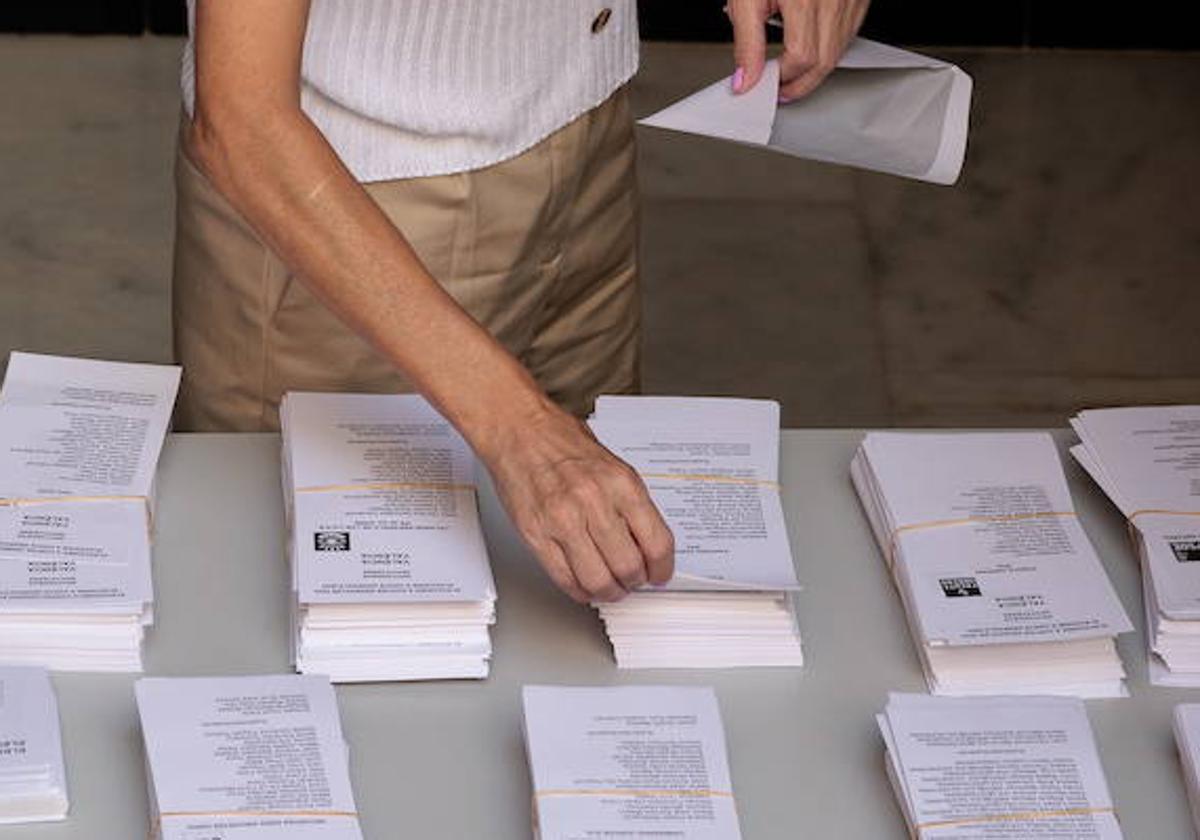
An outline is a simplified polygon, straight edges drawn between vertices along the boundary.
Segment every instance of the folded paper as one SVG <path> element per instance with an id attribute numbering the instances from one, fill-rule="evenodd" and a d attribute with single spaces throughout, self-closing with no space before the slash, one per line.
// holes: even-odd
<path id="1" fill-rule="evenodd" d="M 962 168 L 966 148 L 972 80 L 964 71 L 949 63 L 861 38 L 854 40 L 834 70 L 813 93 L 785 104 L 778 99 L 780 66 L 776 60 L 768 62 L 761 80 L 748 93 L 734 94 L 730 79 L 721 80 L 640 121 L 644 125 L 713 137 L 766 148 L 799 157 L 861 168 L 944 185 L 955 184 Z"/>

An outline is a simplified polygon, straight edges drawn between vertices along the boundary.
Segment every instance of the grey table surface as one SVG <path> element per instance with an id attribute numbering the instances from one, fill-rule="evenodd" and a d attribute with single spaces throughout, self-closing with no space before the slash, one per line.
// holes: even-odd
<path id="1" fill-rule="evenodd" d="M 489 489 L 481 493 L 484 523 L 499 592 L 493 671 L 488 681 L 343 686 L 338 689 L 343 726 L 352 751 L 352 779 L 366 839 L 483 838 L 529 840 L 530 788 L 520 729 L 520 686 L 527 683 L 596 685 L 642 683 L 713 685 L 720 699 L 743 834 L 747 840 L 778 838 L 905 838 L 906 832 L 883 770 L 883 752 L 873 719 L 890 690 L 925 690 L 899 604 L 850 488 L 846 468 L 861 431 L 787 430 L 783 436 L 781 469 L 789 531 L 801 583 L 799 610 L 807 662 L 803 670 L 618 671 L 595 613 L 558 595 L 522 547 Z M 287 596 L 277 437 L 272 435 L 172 435 L 162 458 L 155 565 L 157 622 L 146 643 L 148 675 L 220 675 L 274 673 L 288 671 Z M 134 675 L 56 675 L 70 787 L 71 813 L 66 823 L 0 827 L 4 838 L 135 840 L 147 834 L 147 806 L 139 727 L 132 694 Z M 1127 839 L 1179 840 L 1193 836 L 1170 725 L 1172 705 L 1200 693 L 1147 687 L 1142 633 L 1121 639 L 1121 652 L 1131 677 L 1132 699 L 1089 702 L 1088 709 Z M 1139 582 L 1121 518 L 1068 459 L 1066 466 L 1080 514 L 1136 626 L 1143 624 Z"/>

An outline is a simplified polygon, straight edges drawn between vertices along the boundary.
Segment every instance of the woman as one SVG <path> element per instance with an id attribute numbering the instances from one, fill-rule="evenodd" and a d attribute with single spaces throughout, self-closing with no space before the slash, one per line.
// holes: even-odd
<path id="1" fill-rule="evenodd" d="M 637 68 L 635 0 L 189 0 L 192 28 L 183 71 L 186 111 L 177 166 L 177 225 L 174 288 L 175 344 L 185 371 L 179 426 L 199 430 L 277 429 L 279 399 L 286 390 L 420 391 L 459 429 L 484 462 L 513 521 L 554 582 L 575 600 L 615 599 L 643 583 L 668 581 L 673 569 L 672 537 L 635 472 L 597 443 L 580 420 L 598 394 L 636 391 L 639 351 L 633 132 L 625 84 Z M 866 0 L 732 0 L 738 92 L 750 89 L 762 74 L 765 18 L 781 11 L 785 27 L 782 98 L 804 95 L 828 72 L 862 20 Z"/>

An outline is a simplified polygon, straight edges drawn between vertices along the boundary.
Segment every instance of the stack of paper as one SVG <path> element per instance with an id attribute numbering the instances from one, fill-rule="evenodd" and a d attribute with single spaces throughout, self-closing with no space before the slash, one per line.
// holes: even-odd
<path id="1" fill-rule="evenodd" d="M 987 838 L 1055 838 L 1059 840 L 1118 840 L 1122 834 L 1083 703 L 1075 699 L 1051 697 L 1003 698 L 938 698 L 921 695 L 893 694 L 877 719 L 886 747 L 887 770 L 912 838 L 968 840 Z"/>
<path id="2" fill-rule="evenodd" d="M 638 472 L 675 537 L 675 577 L 664 587 L 643 587 L 617 603 L 596 603 L 612 643 L 619 668 L 714 668 L 748 666 L 801 666 L 803 655 L 792 595 L 798 587 L 781 505 L 778 480 L 779 406 L 773 401 L 707 398 L 627 397 L 601 396 L 590 424 L 597 438 Z"/>
<path id="3" fill-rule="evenodd" d="M 155 471 L 178 387 L 180 371 L 177 367 L 106 362 L 12 353 L 0 399 L 0 661 L 43 665 L 57 670 L 140 671 L 143 630 L 152 623 L 151 538 L 150 520 Z"/>
<path id="4" fill-rule="evenodd" d="M 463 439 L 422 397 L 408 395 L 314 394 L 288 393 L 282 406 L 284 480 L 294 591 L 295 665 L 300 672 L 326 674 L 335 682 L 487 677 L 491 652 L 489 629 L 495 618 L 495 590 L 480 524 L 474 480 L 475 458 Z"/>
<path id="5" fill-rule="evenodd" d="M 135 689 L 147 760 L 152 840 L 362 840 L 349 775 L 349 754 L 342 735 L 335 694 L 329 681 L 321 676 L 276 676 L 216 678 L 154 678 L 138 680 Z"/>
<path id="6" fill-rule="evenodd" d="M 524 689 L 524 730 L 532 780 L 534 836 L 555 840 L 568 838 L 667 837 L 683 840 L 739 840 L 741 836 L 729 770 L 722 721 L 715 696 L 710 688 L 637 686 L 608 688 L 528 686 Z"/>
<path id="7" fill-rule="evenodd" d="M 1188 799 L 1192 814 L 1196 834 L 1200 837 L 1200 704 L 1178 704 L 1174 711 L 1174 732 L 1184 775 Z"/>
<path id="8" fill-rule="evenodd" d="M 1149 652 L 1149 677 L 1155 685 L 1200 686 L 1200 405 L 1185 406 L 1135 407 L 1083 411 L 1070 421 L 1082 442 L 1070 451 L 1129 521 L 1142 572 Z"/>
<path id="9" fill-rule="evenodd" d="M 779 101 L 779 62 L 769 61 L 758 84 L 749 93 L 734 94 L 730 80 L 726 78 L 640 121 L 646 125 L 731 140 L 805 158 L 858 167 L 941 184 L 953 184 L 958 178 L 965 154 L 972 83 L 970 77 L 954 65 L 858 37 L 851 43 L 836 68 L 814 92 L 791 103 Z"/>
<path id="10" fill-rule="evenodd" d="M 68 801 L 56 697 L 47 672 L 38 667 L 0 666 L 0 824 L 62 820 L 67 816 Z"/>
<path id="11" fill-rule="evenodd" d="M 865 438 L 852 463 L 852 479 L 903 602 L 931 692 L 938 694 L 1064 694 L 1087 697 L 1125 696 L 1124 670 L 1116 650 L 1115 637 L 1132 627 L 1076 514 L 1054 443 L 1047 433 L 969 434 L 871 433 Z"/>

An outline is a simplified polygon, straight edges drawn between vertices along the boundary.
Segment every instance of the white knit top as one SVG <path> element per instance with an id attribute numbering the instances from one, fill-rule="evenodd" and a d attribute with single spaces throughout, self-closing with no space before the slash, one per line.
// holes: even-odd
<path id="1" fill-rule="evenodd" d="M 312 0 L 302 59 L 302 106 L 360 182 L 458 172 L 484 167 L 515 156 L 601 102 L 633 75 L 638 63 L 636 0 Z M 185 107 L 192 114 L 194 98 L 194 46 L 189 38 L 183 57 L 182 84 Z M 188 0 L 189 18 L 193 20 L 195 0 Z"/>

